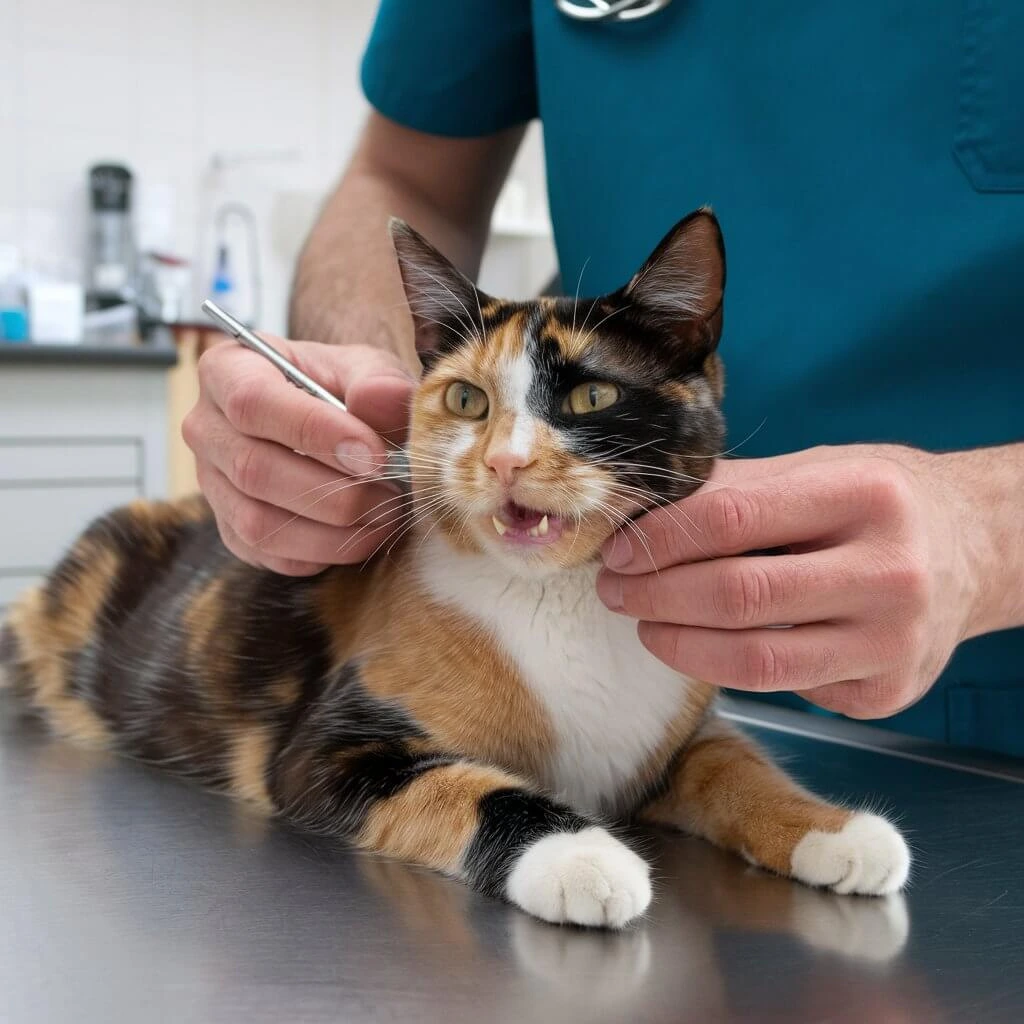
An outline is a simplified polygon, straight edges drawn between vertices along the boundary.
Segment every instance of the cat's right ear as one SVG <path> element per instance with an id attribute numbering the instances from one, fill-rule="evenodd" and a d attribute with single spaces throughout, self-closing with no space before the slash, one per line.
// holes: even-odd
<path id="1" fill-rule="evenodd" d="M 480 309 L 488 299 L 442 254 L 404 221 L 393 217 L 389 223 L 389 231 L 395 250 L 408 304 L 414 321 L 416 348 L 420 356 L 450 351 L 483 333 Z"/>

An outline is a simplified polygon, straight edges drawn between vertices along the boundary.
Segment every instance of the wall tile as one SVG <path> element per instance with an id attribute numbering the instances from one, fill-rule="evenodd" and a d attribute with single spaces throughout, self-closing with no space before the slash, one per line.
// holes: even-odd
<path id="1" fill-rule="evenodd" d="M 104 133 L 112 126 L 133 136 L 138 129 L 141 107 L 138 87 L 139 75 L 138 57 L 133 55 L 115 59 L 107 55 L 89 50 L 66 50 L 27 44 L 23 52 L 23 91 L 20 113 L 28 124 L 54 129 L 70 129 L 82 132 L 93 130 Z"/>
<path id="2" fill-rule="evenodd" d="M 139 4 L 125 0 L 22 0 L 22 24 L 23 40 L 26 47 L 53 50 L 62 50 L 68 53 L 85 53 L 109 57 L 130 57 L 135 51 L 139 13 Z"/>

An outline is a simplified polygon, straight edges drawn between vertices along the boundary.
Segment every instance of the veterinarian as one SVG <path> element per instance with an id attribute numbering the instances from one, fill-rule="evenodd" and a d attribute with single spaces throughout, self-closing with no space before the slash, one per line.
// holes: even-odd
<path id="1" fill-rule="evenodd" d="M 184 426 L 226 543 L 240 558 L 285 574 L 310 574 L 335 561 L 361 561 L 394 526 L 359 527 L 390 491 L 372 478 L 386 438 L 400 439 L 415 375 L 410 326 L 385 226 L 392 213 L 408 219 L 471 275 L 478 271 L 491 210 L 528 120 L 543 119 L 553 220 L 563 278 L 593 295 L 619 285 L 672 222 L 699 203 L 712 202 L 723 224 L 730 261 L 723 347 L 728 379 L 726 413 L 736 457 L 720 463 L 713 486 L 640 522 L 660 572 L 624 533 L 608 544 L 599 589 L 606 604 L 636 619 L 647 647 L 679 670 L 735 688 L 811 704 L 936 739 L 1024 756 L 1024 492 L 1024 117 L 1024 5 L 1008 0 L 981 5 L 870 0 L 860 4 L 681 0 L 631 24 L 576 22 L 546 0 L 383 0 L 361 72 L 372 112 L 357 151 L 307 243 L 295 280 L 291 332 L 287 353 L 348 403 L 352 415 L 342 416 L 290 388 L 273 368 L 233 345 L 216 348 L 201 362 L 201 399 Z M 308 505 L 304 492 L 337 477 L 339 462 L 354 485 L 277 534 L 271 532 Z M 771 546 L 790 550 L 773 558 L 735 556 Z"/>

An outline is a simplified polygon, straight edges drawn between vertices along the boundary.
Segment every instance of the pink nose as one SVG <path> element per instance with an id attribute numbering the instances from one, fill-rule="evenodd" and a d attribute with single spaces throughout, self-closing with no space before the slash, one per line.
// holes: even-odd
<path id="1" fill-rule="evenodd" d="M 500 483 L 504 486 L 512 484 L 518 471 L 530 465 L 533 461 L 532 455 L 503 446 L 490 449 L 486 454 L 484 459 L 485 465 L 495 473 Z"/>

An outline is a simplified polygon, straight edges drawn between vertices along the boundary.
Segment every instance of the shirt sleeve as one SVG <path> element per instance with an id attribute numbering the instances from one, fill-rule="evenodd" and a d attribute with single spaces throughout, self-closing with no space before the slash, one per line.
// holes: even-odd
<path id="1" fill-rule="evenodd" d="M 370 104 L 383 115 L 407 127 L 435 135 L 470 137 L 490 134 L 533 119 L 538 112 L 530 0 L 382 0 L 362 62 L 361 77 L 363 90 Z"/>

